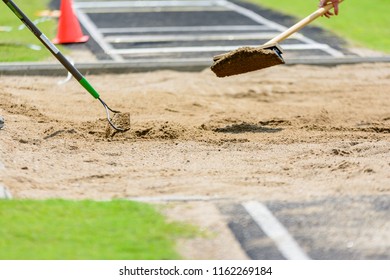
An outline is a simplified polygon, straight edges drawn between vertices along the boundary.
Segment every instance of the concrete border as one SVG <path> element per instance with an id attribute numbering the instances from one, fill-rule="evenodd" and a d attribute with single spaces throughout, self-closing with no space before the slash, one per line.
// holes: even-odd
<path id="1" fill-rule="evenodd" d="M 129 73 L 134 72 L 145 72 L 161 70 L 192 71 L 200 71 L 212 65 L 212 57 L 209 61 L 200 60 L 196 61 L 189 61 L 184 59 L 181 61 L 163 61 L 157 62 L 140 60 L 136 61 L 114 62 L 110 60 L 104 60 L 96 62 L 86 63 L 76 63 L 75 65 L 79 71 L 85 74 Z M 60 76 L 66 75 L 67 71 L 60 63 L 44 63 L 38 62 L 36 63 L 0 63 L 0 75 L 37 75 Z M 349 64 L 374 63 L 390 63 L 390 56 L 383 57 L 355 57 L 333 58 L 293 58 L 286 61 L 286 65 L 294 65 L 298 64 L 305 65 L 330 66 Z"/>

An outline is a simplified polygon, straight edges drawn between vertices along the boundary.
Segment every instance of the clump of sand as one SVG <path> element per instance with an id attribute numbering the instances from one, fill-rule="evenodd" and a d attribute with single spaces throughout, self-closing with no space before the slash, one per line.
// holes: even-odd
<path id="1" fill-rule="evenodd" d="M 108 121 L 106 128 L 106 138 L 113 137 L 115 134 L 120 133 L 124 133 L 130 130 L 131 128 L 131 124 L 130 113 L 115 113 L 111 119 L 111 123 L 116 127 L 114 128 Z"/>
<path id="2" fill-rule="evenodd" d="M 276 54 L 275 50 L 271 49 L 258 48 L 250 47 L 240 47 L 238 49 L 228 53 L 223 56 L 216 61 L 214 63 L 211 67 L 211 70 L 219 77 L 224 77 L 236 75 L 262 69 L 280 64 L 284 64 L 284 60 L 280 56 Z"/>

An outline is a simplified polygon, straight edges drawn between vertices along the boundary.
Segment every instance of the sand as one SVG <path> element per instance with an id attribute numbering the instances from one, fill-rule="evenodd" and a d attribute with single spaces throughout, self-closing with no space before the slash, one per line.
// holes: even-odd
<path id="1" fill-rule="evenodd" d="M 5 118 L 5 126 L 0 132 L 0 184 L 6 186 L 15 198 L 47 198 L 98 199 L 156 197 L 204 197 L 223 201 L 268 200 L 307 200 L 320 197 L 355 195 L 382 195 L 390 193 L 390 64 L 362 64 L 332 67 L 294 66 L 281 65 L 246 74 L 220 79 L 208 69 L 198 73 L 163 71 L 117 75 L 88 76 L 88 80 L 100 93 L 103 100 L 113 109 L 131 113 L 131 129 L 124 133 L 106 134 L 107 122 L 104 108 L 74 81 L 61 85 L 56 84 L 62 77 L 30 77 L 2 76 L 0 86 L 0 114 Z M 180 208 L 176 217 L 196 221 L 196 215 L 208 208 L 192 206 L 187 212 Z M 214 248 L 199 255 L 189 254 L 190 258 L 218 258 L 222 256 L 232 256 Z M 226 229 L 214 227 L 222 235 L 218 242 L 233 240 Z M 213 231 L 213 225 L 204 225 Z"/>

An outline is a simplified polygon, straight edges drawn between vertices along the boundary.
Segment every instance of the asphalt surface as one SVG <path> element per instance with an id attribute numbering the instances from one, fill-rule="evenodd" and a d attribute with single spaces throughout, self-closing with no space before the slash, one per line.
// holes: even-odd
<path id="1" fill-rule="evenodd" d="M 99 59 L 110 59 L 116 61 L 140 61 L 144 62 L 153 61 L 163 68 L 166 62 L 182 61 L 188 64 L 202 62 L 211 64 L 214 55 L 230 51 L 242 46 L 257 46 L 266 42 L 297 22 L 298 19 L 285 16 L 267 9 L 263 9 L 247 3 L 232 1 L 219 0 L 193 1 L 185 0 L 178 1 L 74 1 L 80 21 L 92 38 L 87 45 Z M 310 58 L 340 58 L 352 55 L 343 46 L 343 41 L 317 28 L 308 26 L 303 32 L 293 36 L 282 43 L 287 58 L 305 57 Z"/>
<path id="2" fill-rule="evenodd" d="M 388 237 L 390 205 L 390 195 L 379 196 L 351 196 L 339 198 L 329 197 L 316 200 L 291 202 L 273 201 L 264 203 L 277 219 L 286 229 L 310 259 L 325 260 L 390 260 L 390 246 Z M 250 258 L 258 260 L 287 259 L 280 251 L 274 242 L 254 220 L 245 209 L 242 204 L 220 204 L 220 210 L 226 217 L 229 227 Z"/>

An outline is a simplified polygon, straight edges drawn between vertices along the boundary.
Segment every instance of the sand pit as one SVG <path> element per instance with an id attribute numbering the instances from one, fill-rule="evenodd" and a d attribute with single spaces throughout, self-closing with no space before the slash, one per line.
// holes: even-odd
<path id="1" fill-rule="evenodd" d="M 61 86 L 56 84 L 58 78 L 3 76 L 1 86 L 0 113 L 6 120 L 6 125 L 1 131 L 1 160 L 6 167 L 1 173 L 0 182 L 7 186 L 15 197 L 34 197 L 105 198 L 139 196 L 158 196 L 163 194 L 208 195 L 239 198 L 245 196 L 266 194 L 273 197 L 301 192 L 307 195 L 323 192 L 373 192 L 388 191 L 390 138 L 390 64 L 365 64 L 330 68 L 299 66 L 279 66 L 235 77 L 217 79 L 209 69 L 199 73 L 182 73 L 170 71 L 121 75 L 89 77 L 110 106 L 124 112 L 130 112 L 132 117 L 131 130 L 107 137 L 105 113 L 100 104 L 89 96 L 73 81 Z"/>
<path id="2" fill-rule="evenodd" d="M 242 75 L 219 79 L 208 69 L 198 73 L 187 73 L 168 71 L 120 75 L 91 76 L 87 77 L 110 107 L 131 114 L 131 130 L 106 137 L 107 122 L 104 110 L 99 102 L 93 99 L 74 81 L 57 86 L 59 78 L 3 76 L 0 86 L 0 113 L 5 119 L 5 126 L 0 132 L 0 159 L 5 168 L 0 168 L 0 183 L 8 188 L 15 198 L 46 198 L 103 199 L 136 197 L 201 196 L 231 200 L 304 200 L 320 196 L 366 195 L 390 194 L 390 64 L 363 64 L 337 67 L 277 66 Z"/>

